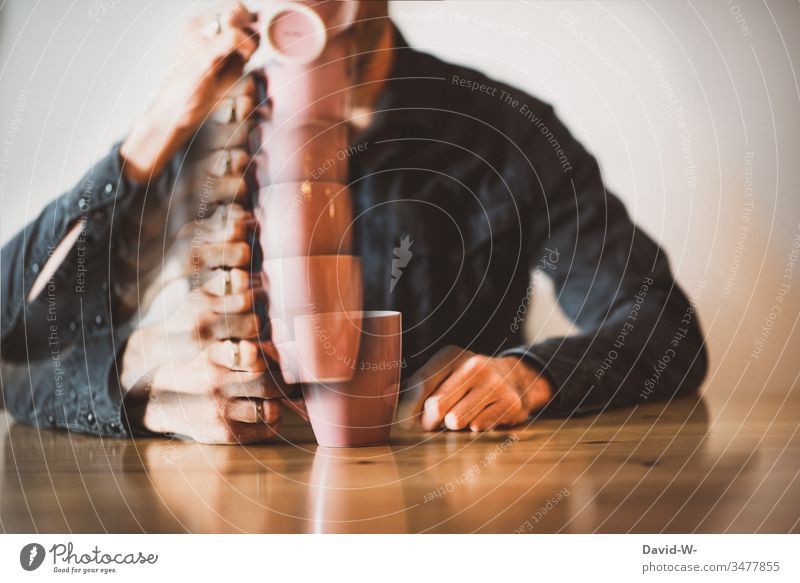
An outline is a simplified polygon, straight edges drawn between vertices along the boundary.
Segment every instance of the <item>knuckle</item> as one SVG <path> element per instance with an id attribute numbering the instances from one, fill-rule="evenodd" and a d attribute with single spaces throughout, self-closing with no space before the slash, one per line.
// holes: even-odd
<path id="1" fill-rule="evenodd" d="M 250 255 L 250 248 L 248 244 L 244 242 L 237 242 L 233 244 L 233 257 L 238 261 L 242 263 L 246 263 L 249 259 Z"/>
<path id="2" fill-rule="evenodd" d="M 485 357 L 475 354 L 471 354 L 473 355 L 468 356 L 464 362 L 464 366 L 465 370 L 469 372 L 474 374 L 481 370 L 485 362 Z"/>
<path id="3" fill-rule="evenodd" d="M 225 393 L 224 386 L 217 374 L 214 378 L 210 379 L 207 389 L 207 391 L 215 401 L 218 412 L 225 407 L 225 403 L 227 400 Z"/>
<path id="4" fill-rule="evenodd" d="M 231 277 L 232 285 L 239 289 L 245 289 L 249 287 L 249 274 L 245 271 L 241 269 L 235 269 L 231 271 Z"/>
<path id="5" fill-rule="evenodd" d="M 500 373 L 494 370 L 487 371 L 486 386 L 490 387 L 489 392 L 495 394 L 504 392 L 508 389 L 508 385 L 504 376 Z"/>
<path id="6" fill-rule="evenodd" d="M 265 404 L 265 410 L 267 418 L 267 423 L 273 423 L 277 422 L 281 415 L 281 409 L 280 405 L 276 402 L 271 400 L 267 400 Z"/>
<path id="7" fill-rule="evenodd" d="M 261 325 L 260 318 L 257 314 L 249 314 L 249 319 L 251 327 L 250 331 L 253 336 L 258 333 L 260 329 Z"/>
<path id="8" fill-rule="evenodd" d="M 442 348 L 440 352 L 446 355 L 456 355 L 462 353 L 463 349 L 457 346 L 458 345 L 448 344 Z"/>
<path id="9" fill-rule="evenodd" d="M 213 333 L 213 322 L 206 317 L 198 317 L 192 331 L 192 335 L 194 336 L 194 340 L 201 341 L 209 339 Z"/>
<path id="10" fill-rule="evenodd" d="M 236 300 L 237 304 L 236 309 L 243 312 L 249 310 L 253 304 L 253 300 L 251 294 L 247 293 L 241 293 L 236 296 L 237 298 Z"/>

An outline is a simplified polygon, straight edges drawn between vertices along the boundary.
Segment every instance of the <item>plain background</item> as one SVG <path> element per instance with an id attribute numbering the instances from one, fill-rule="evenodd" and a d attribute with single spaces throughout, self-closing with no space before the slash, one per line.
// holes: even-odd
<path id="1" fill-rule="evenodd" d="M 666 247 L 680 282 L 697 304 L 713 361 L 704 391 L 716 416 L 723 410 L 745 420 L 754 401 L 764 392 L 783 394 L 796 390 L 799 370 L 800 267 L 793 268 L 789 254 L 800 249 L 800 94 L 795 64 L 800 62 L 800 6 L 796 1 L 768 2 L 721 0 L 717 2 L 393 2 L 392 15 L 410 43 L 451 61 L 467 64 L 553 103 L 564 121 L 599 160 L 608 186 L 623 199 L 639 223 Z M 72 186 L 92 163 L 120 138 L 156 93 L 185 18 L 209 2 L 108 0 L 0 0 L 0 241 L 5 242 L 55 196 Z M 528 327 L 531 335 L 540 337 L 570 328 L 548 294 L 548 285 L 538 279 L 540 286 Z M 763 353 L 754 353 L 755 342 L 763 342 Z"/>

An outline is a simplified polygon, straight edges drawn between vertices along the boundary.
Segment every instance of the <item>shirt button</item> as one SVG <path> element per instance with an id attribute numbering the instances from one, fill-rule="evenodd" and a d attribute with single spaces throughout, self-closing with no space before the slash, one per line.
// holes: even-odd
<path id="1" fill-rule="evenodd" d="M 55 423 L 55 419 L 53 415 L 48 415 L 47 420 L 51 425 Z"/>
<path id="2" fill-rule="evenodd" d="M 89 204 L 86 198 L 80 198 L 78 204 L 80 211 L 84 211 L 88 210 L 89 206 Z"/>
<path id="3" fill-rule="evenodd" d="M 95 324 L 99 326 L 103 324 L 104 320 L 102 316 L 101 315 L 97 315 L 94 319 Z"/>
<path id="4" fill-rule="evenodd" d="M 39 271 L 39 264 L 37 263 L 33 263 L 31 267 L 33 272 L 36 273 L 40 272 Z"/>
<path id="5" fill-rule="evenodd" d="M 113 183 L 110 182 L 106 184 L 104 189 L 105 191 L 105 193 L 110 193 L 113 191 L 114 187 Z"/>
<path id="6" fill-rule="evenodd" d="M 110 429 L 115 432 L 117 432 L 119 428 L 118 429 L 118 425 L 114 422 L 111 422 L 109 425 Z"/>
<path id="7" fill-rule="evenodd" d="M 74 321 L 70 321 L 69 324 L 69 329 L 74 332 L 77 328 L 77 323 Z"/>
<path id="8" fill-rule="evenodd" d="M 103 291 L 107 291 L 108 289 L 108 282 L 104 280 L 104 281 L 101 282 L 101 290 Z"/>
<path id="9" fill-rule="evenodd" d="M 95 420 L 93 413 L 92 414 L 91 412 L 86 415 L 86 420 L 91 424 L 93 424 Z"/>

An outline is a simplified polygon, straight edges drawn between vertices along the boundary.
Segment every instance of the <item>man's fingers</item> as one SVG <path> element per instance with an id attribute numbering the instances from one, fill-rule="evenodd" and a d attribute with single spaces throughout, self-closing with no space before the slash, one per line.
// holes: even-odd
<path id="1" fill-rule="evenodd" d="M 202 202 L 208 205 L 217 204 L 226 204 L 235 203 L 247 194 L 247 184 L 244 176 L 229 175 L 223 176 L 215 176 L 211 174 L 198 173 L 193 182 L 191 188 L 202 196 Z M 220 146 L 224 148 L 229 146 Z"/>
<path id="2" fill-rule="evenodd" d="M 226 314 L 230 315 L 237 314 L 245 314 L 253 311 L 254 295 L 249 290 L 244 292 L 219 296 L 208 295 L 206 296 L 210 309 L 217 314 Z"/>
<path id="3" fill-rule="evenodd" d="M 494 387 L 481 385 L 475 382 L 475 386 L 445 412 L 443 419 L 444 424 L 447 429 L 454 430 L 460 430 L 469 426 L 470 422 L 486 408 L 500 399 L 501 395 Z"/>
<path id="4" fill-rule="evenodd" d="M 231 421 L 237 421 L 243 423 L 275 424 L 280 418 L 281 412 L 281 406 L 278 400 L 274 400 L 239 398 L 235 398 L 228 401 L 226 407 L 226 418 Z"/>
<path id="5" fill-rule="evenodd" d="M 247 28 L 258 19 L 255 13 L 249 11 L 245 5 L 242 2 L 236 1 L 230 3 L 223 15 L 223 26 L 228 26 L 240 28 Z"/>
<path id="6" fill-rule="evenodd" d="M 234 124 L 220 124 L 214 123 L 203 128 L 198 136 L 197 145 L 198 150 L 211 151 L 227 148 L 242 147 L 247 147 L 249 143 L 249 137 L 250 131 L 249 124 L 242 123 Z"/>
<path id="7" fill-rule="evenodd" d="M 256 227 L 256 222 L 254 218 L 252 221 L 248 220 L 238 220 L 225 222 L 216 228 L 205 226 L 202 230 L 204 236 L 205 242 L 212 243 L 221 243 L 239 241 L 249 242 L 250 234 Z"/>
<path id="8" fill-rule="evenodd" d="M 194 224 L 192 229 L 188 234 L 190 244 L 195 244 L 198 240 L 204 243 L 227 243 L 236 241 L 250 243 L 252 238 L 251 234 L 257 229 L 257 220 L 252 216 L 230 219 L 221 214 L 215 214 L 201 222 Z"/>
<path id="9" fill-rule="evenodd" d="M 425 402 L 421 419 L 422 427 L 426 430 L 435 430 L 445 421 L 445 417 L 450 411 L 469 391 L 481 388 L 480 380 L 487 368 L 488 359 L 478 355 L 474 355 L 462 360 L 457 368 L 436 389 Z"/>
<path id="10" fill-rule="evenodd" d="M 250 161 L 250 156 L 244 149 L 237 147 L 233 147 L 216 151 L 207 155 L 197 162 L 195 169 L 198 173 L 203 173 L 214 177 L 233 176 L 241 176 L 247 168 Z"/>
<path id="11" fill-rule="evenodd" d="M 215 60 L 214 67 L 218 67 L 223 64 L 228 57 L 235 54 L 239 55 L 245 63 L 258 47 L 258 37 L 251 31 L 235 27 L 223 27 L 222 31 L 211 39 L 211 45 L 212 57 Z"/>
<path id="12" fill-rule="evenodd" d="M 204 245 L 197 250 L 203 266 L 208 269 L 227 268 L 244 268 L 248 267 L 251 259 L 251 250 L 248 243 L 240 241 L 232 241 L 234 242 L 215 243 L 211 243 Z"/>
<path id="13" fill-rule="evenodd" d="M 265 391 L 258 385 L 265 373 L 258 372 L 233 371 L 212 363 L 204 351 L 198 358 L 191 362 L 179 365 L 170 364 L 157 367 L 149 379 L 152 386 L 157 387 L 161 392 L 169 391 L 177 393 L 210 395 L 216 391 L 224 396 L 251 397 L 258 397 L 265 398 Z"/>
<path id="14" fill-rule="evenodd" d="M 416 418 L 421 414 L 425 401 L 428 397 L 452 371 L 466 351 L 456 346 L 446 346 L 440 350 L 424 365 L 404 382 L 404 390 L 410 391 L 414 400 L 414 405 L 412 409 L 412 418 Z"/>
<path id="15" fill-rule="evenodd" d="M 262 372 L 268 369 L 269 363 L 262 351 L 260 345 L 254 342 L 244 340 L 238 341 L 233 341 L 227 340 L 211 344 L 208 349 L 210 358 L 214 363 L 232 370 L 239 371 Z"/>
<path id="16" fill-rule="evenodd" d="M 287 398 L 295 389 L 284 384 L 279 371 L 272 369 L 259 373 L 240 373 L 233 371 L 227 372 L 218 387 L 223 395 L 230 398 L 237 397 L 244 397 L 268 399 L 280 399 Z"/>
<path id="17" fill-rule="evenodd" d="M 440 386 L 424 403 L 420 421 L 422 428 L 427 431 L 431 431 L 435 430 L 443 424 L 446 415 L 454 404 L 472 388 L 473 377 L 456 371 L 444 382 L 449 384 Z M 445 390 L 441 391 L 443 386 Z"/>
<path id="18" fill-rule="evenodd" d="M 214 338 L 220 340 L 224 340 L 232 338 L 241 339 L 255 338 L 260 330 L 260 321 L 257 315 L 249 313 L 247 314 L 222 314 L 208 319 L 200 324 L 199 334 L 201 338 Z"/>
<path id="19" fill-rule="evenodd" d="M 260 276 L 255 275 L 244 269 L 218 269 L 208 273 L 206 280 L 203 285 L 203 288 L 206 293 L 213 296 L 226 296 L 248 292 L 252 289 L 254 285 L 260 285 Z"/>
<path id="20" fill-rule="evenodd" d="M 211 119 L 220 124 L 239 124 L 248 119 L 254 110 L 255 104 L 255 98 L 250 95 L 241 95 L 237 96 L 233 95 L 229 93 L 214 110 L 211 115 Z"/>
<path id="21" fill-rule="evenodd" d="M 270 425 L 259 423 L 244 423 L 232 421 L 228 424 L 233 438 L 232 443 L 242 444 L 255 443 L 269 440 L 275 437 L 276 433 L 280 426 L 280 418 L 274 423 Z"/>
<path id="22" fill-rule="evenodd" d="M 470 421 L 469 426 L 470 430 L 475 432 L 482 431 L 486 431 L 492 429 L 501 423 L 511 407 L 511 403 L 504 400 L 493 403 L 482 410 Z"/>

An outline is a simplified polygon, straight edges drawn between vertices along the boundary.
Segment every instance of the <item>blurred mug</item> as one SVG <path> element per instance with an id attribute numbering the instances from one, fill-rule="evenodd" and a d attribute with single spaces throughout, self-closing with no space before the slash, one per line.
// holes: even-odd
<path id="1" fill-rule="evenodd" d="M 360 258 L 350 255 L 314 255 L 266 259 L 263 264 L 262 280 L 268 296 L 268 310 L 272 341 L 278 352 L 284 381 L 291 384 L 301 382 L 329 382 L 347 380 L 353 377 L 352 363 L 358 356 L 360 336 L 360 321 L 346 315 L 352 312 L 359 312 L 362 307 L 362 271 Z"/>
<path id="2" fill-rule="evenodd" d="M 352 379 L 344 382 L 303 384 L 303 394 L 307 411 L 318 445 L 330 447 L 353 447 L 384 444 L 388 443 L 397 406 L 402 362 L 402 320 L 400 311 L 365 311 L 349 317 L 349 322 L 361 320 L 360 346 L 357 358 L 350 363 L 353 369 Z"/>
<path id="3" fill-rule="evenodd" d="M 284 123 L 279 125 L 271 122 L 263 122 L 256 124 L 250 134 L 250 148 L 254 155 L 255 175 L 258 185 L 263 188 L 276 183 L 310 181 L 315 182 L 348 183 L 348 166 L 350 153 L 349 136 L 346 124 L 319 120 L 308 120 L 301 123 Z"/>
<path id="4" fill-rule="evenodd" d="M 295 2 L 286 1 L 282 2 L 259 0 L 248 0 L 249 9 L 258 12 L 258 21 L 257 26 L 263 40 L 263 56 L 259 55 L 256 59 L 295 65 L 307 65 L 318 59 L 326 49 L 337 44 L 337 36 L 346 30 L 354 23 L 358 9 L 358 0 L 334 0 Z"/>
<path id="5" fill-rule="evenodd" d="M 282 123 L 291 120 L 325 119 L 336 120 L 348 119 L 350 111 L 350 91 L 352 83 L 350 48 L 349 43 L 343 42 L 327 48 L 321 58 L 309 67 L 300 67 L 278 64 L 268 67 L 266 71 L 266 92 L 268 110 L 264 112 L 271 119 Z"/>
<path id="6" fill-rule="evenodd" d="M 270 318 L 293 320 L 296 316 L 334 312 L 359 311 L 362 307 L 362 269 L 360 257 L 350 255 L 317 255 L 278 258 L 265 260 L 263 264 L 262 281 L 268 296 L 268 313 Z"/>
<path id="7" fill-rule="evenodd" d="M 280 319 L 272 320 L 273 329 L 272 340 L 278 353 L 283 380 L 288 384 L 301 383 L 330 383 L 348 381 L 352 379 L 356 369 L 355 365 L 360 346 L 362 324 L 360 311 L 353 312 L 315 313 L 295 317 L 290 323 Z"/>
<path id="8" fill-rule="evenodd" d="M 259 191 L 259 203 L 256 214 L 260 227 L 260 241 L 264 256 L 268 259 L 306 255 L 331 255 L 352 253 L 352 204 L 350 191 L 347 186 L 336 183 L 303 181 L 275 184 Z"/>

